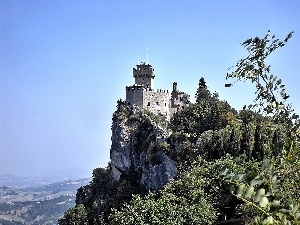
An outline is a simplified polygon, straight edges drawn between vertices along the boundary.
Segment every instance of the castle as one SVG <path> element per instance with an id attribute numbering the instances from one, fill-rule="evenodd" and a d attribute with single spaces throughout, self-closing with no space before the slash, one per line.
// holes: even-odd
<path id="1" fill-rule="evenodd" d="M 133 76 L 135 79 L 135 84 L 126 87 L 126 104 L 130 106 L 137 106 L 141 109 L 146 109 L 158 115 L 163 115 L 169 120 L 172 115 L 177 111 L 183 108 L 190 103 L 190 95 L 183 92 L 178 91 L 176 82 L 173 83 L 173 89 L 171 93 L 171 99 L 168 90 L 157 89 L 156 92 L 153 88 L 153 81 L 155 77 L 155 72 L 151 65 L 144 62 L 142 62 L 138 65 L 136 65 L 136 68 L 133 68 Z"/>

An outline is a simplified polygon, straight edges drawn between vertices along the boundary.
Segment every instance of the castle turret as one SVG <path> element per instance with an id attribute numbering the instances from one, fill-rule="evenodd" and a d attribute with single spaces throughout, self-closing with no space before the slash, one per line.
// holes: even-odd
<path id="1" fill-rule="evenodd" d="M 174 82 L 173 85 L 173 91 L 171 92 L 170 107 L 170 114 L 172 117 L 174 113 L 181 109 L 185 108 L 190 102 L 190 95 L 187 94 L 183 92 L 180 92 L 177 88 L 177 82 Z"/>
<path id="2" fill-rule="evenodd" d="M 177 91 L 177 82 L 173 82 L 173 91 Z"/>
<path id="3" fill-rule="evenodd" d="M 147 63 L 143 62 L 139 65 L 136 65 L 136 68 L 133 68 L 133 76 L 135 79 L 135 84 L 144 86 L 146 88 L 152 89 L 153 87 L 153 80 L 155 76 L 154 70 L 150 64 L 145 64 Z"/>

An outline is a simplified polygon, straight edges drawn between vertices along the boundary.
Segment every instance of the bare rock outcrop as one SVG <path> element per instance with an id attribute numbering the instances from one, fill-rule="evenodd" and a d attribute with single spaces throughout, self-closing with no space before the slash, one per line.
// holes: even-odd
<path id="1" fill-rule="evenodd" d="M 124 176 L 130 176 L 133 172 L 137 178 L 139 183 L 149 190 L 155 191 L 161 189 L 169 180 L 175 176 L 177 172 L 176 163 L 168 157 L 161 146 L 165 143 L 165 141 L 168 136 L 168 132 L 159 126 L 150 118 L 148 114 L 136 109 L 129 109 L 125 106 L 120 108 L 113 114 L 112 131 L 112 143 L 110 152 L 111 166 L 111 174 L 114 180 L 119 181 Z"/>

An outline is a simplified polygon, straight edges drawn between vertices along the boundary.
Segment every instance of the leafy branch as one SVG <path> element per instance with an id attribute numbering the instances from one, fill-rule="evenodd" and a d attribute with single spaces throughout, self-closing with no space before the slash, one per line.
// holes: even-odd
<path id="1" fill-rule="evenodd" d="M 228 169 L 227 168 L 220 173 L 220 179 L 224 182 L 231 185 L 230 190 L 231 194 L 244 202 L 248 206 L 255 208 L 259 212 L 259 216 L 254 219 L 254 224 L 298 224 L 300 217 L 299 209 L 297 205 L 290 205 L 288 210 L 285 206 L 285 204 L 280 202 L 279 200 L 281 181 L 277 179 L 276 173 L 269 161 L 264 161 L 262 164 L 260 173 L 254 172 L 251 170 L 246 173 L 240 174 L 236 174 Z"/>
<path id="2" fill-rule="evenodd" d="M 253 110 L 258 109 L 258 112 L 272 119 L 276 124 L 280 124 L 284 129 L 287 135 L 285 139 L 281 157 L 277 158 L 271 163 L 268 161 L 263 161 L 260 174 L 251 170 L 245 174 L 228 173 L 228 170 L 224 170 L 220 175 L 225 183 L 232 184 L 231 189 L 231 193 L 248 205 L 252 206 L 260 212 L 260 215 L 254 220 L 254 224 L 299 224 L 300 218 L 299 203 L 296 199 L 295 205 L 280 201 L 283 193 L 280 193 L 282 182 L 277 179 L 278 174 L 284 181 L 292 191 L 293 187 L 288 182 L 292 182 L 293 178 L 289 178 L 282 177 L 282 172 L 287 173 L 283 170 L 286 166 L 290 174 L 293 167 L 299 165 L 300 147 L 300 131 L 300 124 L 299 115 L 295 114 L 290 104 L 285 103 L 289 96 L 286 92 L 281 79 L 279 79 L 271 73 L 271 66 L 266 64 L 266 58 L 277 49 L 284 46 L 292 36 L 293 32 L 289 33 L 283 41 L 278 39 L 269 32 L 262 38 L 257 37 L 248 39 L 241 44 L 249 52 L 248 56 L 238 61 L 233 72 L 227 73 L 226 79 L 233 78 L 237 81 L 250 81 L 255 84 L 256 88 L 254 104 L 248 107 Z M 224 86 L 229 87 L 233 85 L 229 83 Z"/>
<path id="3" fill-rule="evenodd" d="M 268 56 L 277 49 L 284 46 L 292 36 L 293 32 L 289 33 L 284 40 L 279 40 L 275 35 L 271 35 L 269 30 L 268 33 L 262 38 L 257 37 L 248 39 L 241 44 L 249 54 L 237 62 L 235 66 L 235 70 L 227 74 L 226 79 L 233 78 L 237 81 L 250 81 L 256 85 L 256 88 L 254 104 L 249 106 L 250 109 L 258 109 L 259 112 L 273 117 L 275 122 L 288 124 L 287 125 L 294 131 L 300 128 L 299 115 L 295 114 L 290 104 L 285 104 L 286 100 L 290 97 L 286 92 L 285 87 L 281 79 L 279 79 L 271 73 L 271 66 L 265 63 Z M 230 83 L 224 86 L 229 87 L 233 85 Z M 231 70 L 233 66 L 228 69 Z"/>

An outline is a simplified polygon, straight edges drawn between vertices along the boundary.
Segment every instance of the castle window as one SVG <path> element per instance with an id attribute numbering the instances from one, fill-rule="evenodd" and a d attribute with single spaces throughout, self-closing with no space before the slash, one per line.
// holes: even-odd
<path id="1" fill-rule="evenodd" d="M 130 88 L 128 88 L 128 91 L 130 91 Z"/>
<path id="2" fill-rule="evenodd" d="M 159 105 L 159 102 L 156 102 L 157 105 Z"/>
<path id="3" fill-rule="evenodd" d="M 166 106 L 167 106 L 166 102 L 165 105 Z"/>
<path id="4" fill-rule="evenodd" d="M 128 100 L 128 105 L 130 105 L 130 102 Z"/>
<path id="5" fill-rule="evenodd" d="M 148 102 L 147 106 L 150 106 L 150 102 Z"/>
<path id="6" fill-rule="evenodd" d="M 182 106 L 182 109 L 184 109 L 184 106 Z"/>

